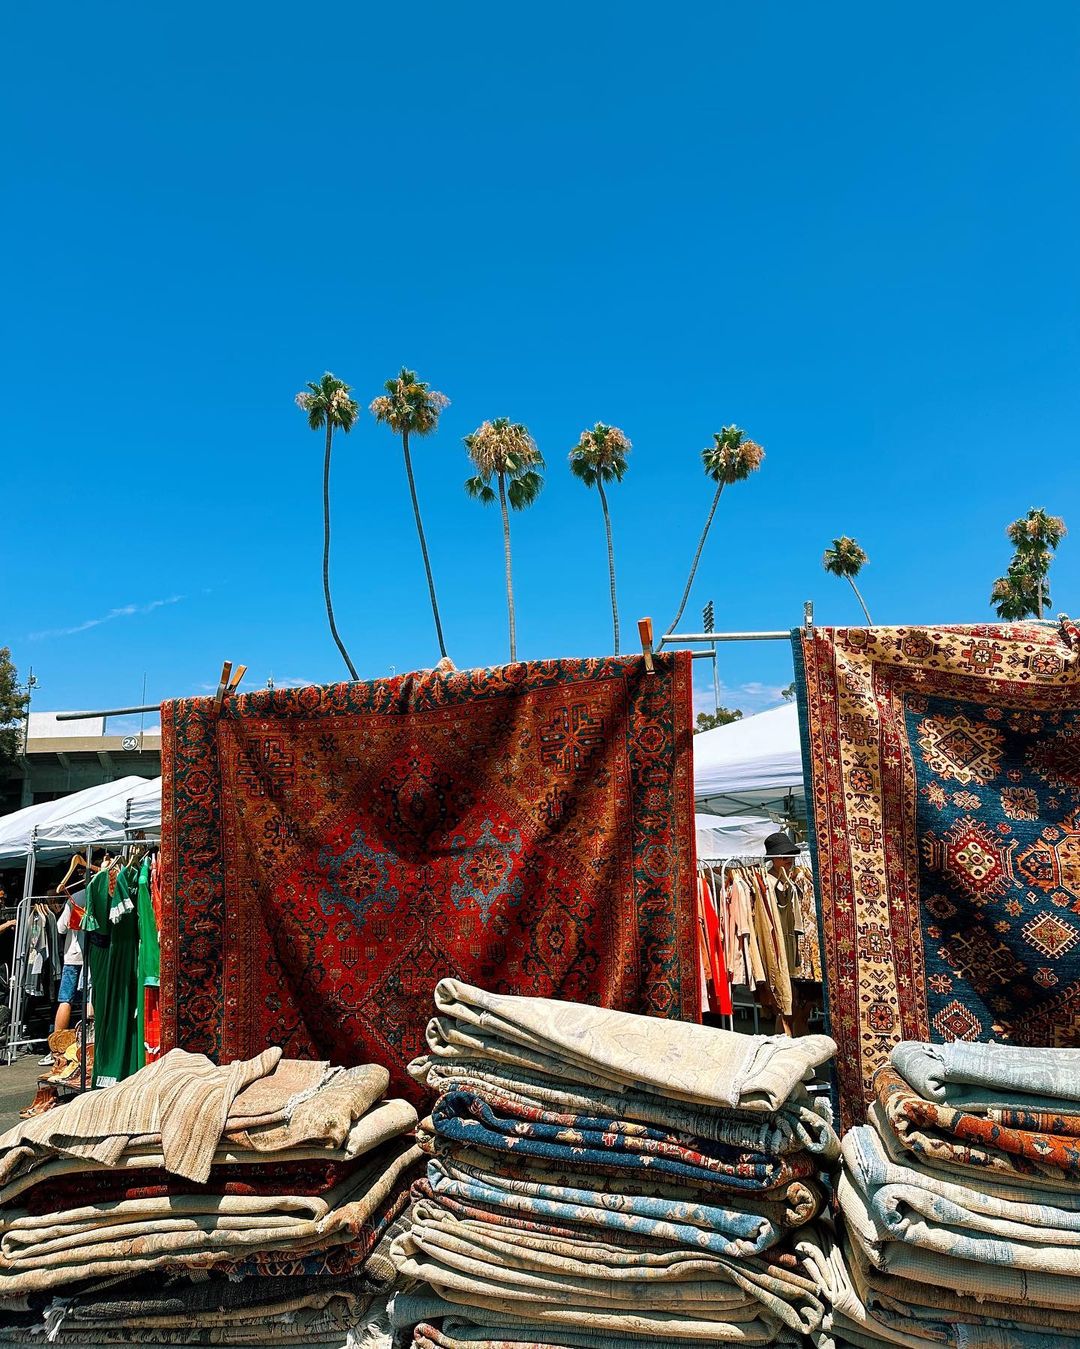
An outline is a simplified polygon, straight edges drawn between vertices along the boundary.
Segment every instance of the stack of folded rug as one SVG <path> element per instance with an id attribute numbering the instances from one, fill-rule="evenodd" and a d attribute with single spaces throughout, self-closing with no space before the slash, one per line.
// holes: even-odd
<path id="1" fill-rule="evenodd" d="M 845 1234 L 833 1246 L 818 1233 L 809 1235 L 803 1249 L 826 1289 L 831 1308 L 818 1343 L 861 1346 L 934 1344 L 992 1349 L 1065 1349 L 1080 1341 L 1080 1052 L 957 1042 L 944 1045 L 902 1043 L 878 1072 L 868 1125 L 851 1129 L 843 1140 L 844 1170 L 837 1189 Z"/>
<path id="2" fill-rule="evenodd" d="M 338 1343 L 368 1315 L 373 1296 L 393 1282 L 388 1252 L 422 1156 L 409 1134 L 416 1122 L 415 1109 L 405 1101 L 383 1099 L 389 1081 L 386 1069 L 373 1065 L 348 1070 L 286 1059 L 273 1048 L 254 1059 L 217 1067 L 204 1057 L 175 1050 L 125 1081 L 27 1121 L 0 1137 L 0 1333 L 14 1339 L 43 1324 L 56 1343 Z"/>
<path id="3" fill-rule="evenodd" d="M 815 1217 L 824 1199 L 817 1174 L 839 1155 L 831 1126 L 812 1109 L 805 1085 L 835 1048 L 828 1038 L 749 1037 L 699 1026 L 543 999 L 495 995 L 446 979 L 436 989 L 437 1015 L 427 1027 L 428 1054 L 410 1069 L 438 1095 L 430 1118 L 420 1126 L 419 1139 L 430 1156 L 426 1177 L 415 1185 L 411 1228 L 392 1248 L 401 1273 L 418 1285 L 395 1296 L 391 1314 L 398 1329 L 412 1327 L 420 1349 L 456 1349 L 461 1344 L 666 1345 L 693 1339 L 750 1344 L 796 1343 L 820 1324 L 824 1309 L 793 1240 L 793 1230 Z"/>

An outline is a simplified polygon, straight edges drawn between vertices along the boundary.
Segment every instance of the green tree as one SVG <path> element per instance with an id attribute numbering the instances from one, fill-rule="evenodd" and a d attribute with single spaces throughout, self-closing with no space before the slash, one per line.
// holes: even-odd
<path id="1" fill-rule="evenodd" d="M 721 432 L 713 433 L 714 445 L 700 452 L 706 475 L 717 486 L 697 548 L 678 610 L 665 635 L 673 633 L 684 612 L 707 538 L 724 487 L 746 479 L 761 466 L 766 454 L 762 446 L 747 438 L 739 427 L 732 425 L 723 428 Z"/>
<path id="2" fill-rule="evenodd" d="M 848 580 L 865 616 L 867 624 L 871 625 L 872 621 L 866 605 L 855 581 L 862 568 L 868 561 L 867 554 L 852 537 L 842 536 L 834 539 L 831 546 L 825 550 L 822 561 L 825 570 L 829 573 Z"/>
<path id="3" fill-rule="evenodd" d="M 23 752 L 26 718 L 29 700 L 27 691 L 19 682 L 16 668 L 12 662 L 10 648 L 2 647 L 0 651 L 0 763 L 9 764 L 18 760 Z"/>
<path id="4" fill-rule="evenodd" d="M 583 432 L 578 442 L 570 452 L 570 467 L 573 474 L 588 487 L 597 487 L 602 508 L 607 545 L 614 638 L 614 654 L 618 657 L 620 650 L 620 638 L 614 555 L 609 508 L 604 487 L 605 483 L 621 482 L 627 471 L 631 442 L 619 428 L 598 422 L 592 429 Z"/>
<path id="5" fill-rule="evenodd" d="M 402 367 L 398 375 L 385 383 L 385 393 L 372 400 L 370 410 L 378 423 L 387 425 L 402 438 L 403 453 L 417 532 L 419 538 L 441 658 L 447 656 L 436 592 L 418 500 L 410 450 L 410 435 L 424 437 L 435 431 L 442 411 L 449 405 L 449 399 L 441 393 L 430 389 L 427 383 L 419 380 L 415 371 Z"/>
<path id="6" fill-rule="evenodd" d="M 521 511 L 535 502 L 543 487 L 542 469 L 545 462 L 525 425 L 512 423 L 505 417 L 483 422 L 478 429 L 463 439 L 476 473 L 465 482 L 466 494 L 486 505 L 498 500 L 502 514 L 509 630 L 509 655 L 512 662 L 516 660 L 516 619 L 513 590 L 510 523 L 509 509 Z M 497 492 L 491 485 L 492 479 L 497 481 Z"/>
<path id="7" fill-rule="evenodd" d="M 794 700 L 796 696 L 796 689 L 794 681 L 787 686 L 781 689 L 780 693 L 784 700 L 789 702 Z"/>
<path id="8" fill-rule="evenodd" d="M 1014 546 L 1014 553 L 1005 576 L 997 578 L 992 588 L 991 603 L 1003 621 L 1017 621 L 1026 617 L 1042 618 L 1051 601 L 1049 585 L 1049 568 L 1057 548 L 1067 531 L 1063 518 L 1050 515 L 1042 508 L 1031 508 L 1026 515 L 1012 522 L 1007 528 L 1007 535 Z"/>
<path id="9" fill-rule="evenodd" d="M 701 711 L 697 715 L 694 730 L 694 734 L 705 732 L 741 719 L 743 715 L 741 710 L 721 707 L 714 712 Z"/>
<path id="10" fill-rule="evenodd" d="M 330 472 L 333 436 L 335 429 L 341 429 L 346 434 L 350 433 L 358 414 L 358 405 L 350 396 L 350 386 L 327 371 L 318 382 L 309 382 L 306 390 L 296 394 L 295 403 L 306 413 L 309 427 L 314 431 L 325 428 L 325 445 L 323 475 L 323 514 L 324 532 L 323 555 L 323 588 L 328 621 L 333 638 L 353 680 L 359 677 L 337 629 L 332 602 L 329 578 L 329 565 L 331 530 L 330 497 Z"/>

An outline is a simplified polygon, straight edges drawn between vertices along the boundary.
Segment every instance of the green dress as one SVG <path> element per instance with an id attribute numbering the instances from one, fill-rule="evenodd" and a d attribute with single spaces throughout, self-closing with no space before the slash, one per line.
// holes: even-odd
<path id="1" fill-rule="evenodd" d="M 138 883 L 135 869 L 123 866 L 117 874 L 112 896 L 109 892 L 109 871 L 96 872 L 87 886 L 84 928 L 95 1020 L 94 1087 L 108 1087 L 136 1072 L 141 1062 L 138 1034 L 138 1007 L 141 999 L 138 984 L 138 919 L 131 896 Z"/>
<path id="2" fill-rule="evenodd" d="M 160 986 L 160 953 L 156 917 L 154 912 L 150 888 L 151 863 L 148 858 L 143 860 L 139 871 L 138 885 L 137 913 L 139 942 L 138 951 L 138 976 L 137 1041 L 138 1067 L 144 1066 L 146 1061 L 146 989 Z"/>

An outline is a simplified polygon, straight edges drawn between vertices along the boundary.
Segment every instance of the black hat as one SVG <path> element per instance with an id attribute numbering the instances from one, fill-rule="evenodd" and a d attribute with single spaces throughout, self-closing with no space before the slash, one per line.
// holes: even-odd
<path id="1" fill-rule="evenodd" d="M 766 837 L 764 841 L 765 854 L 770 857 L 786 856 L 790 857 L 798 855 L 799 850 L 798 846 L 792 837 L 785 831 L 778 831 Z"/>

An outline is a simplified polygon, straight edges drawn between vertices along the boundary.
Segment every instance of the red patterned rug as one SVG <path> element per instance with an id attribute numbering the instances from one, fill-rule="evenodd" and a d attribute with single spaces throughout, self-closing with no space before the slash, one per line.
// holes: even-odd
<path id="1" fill-rule="evenodd" d="M 691 659 L 683 653 L 655 658 L 656 674 L 647 674 L 642 657 L 540 662 L 483 670 L 249 694 L 227 700 L 217 717 L 210 698 L 179 700 L 162 708 L 164 909 L 161 931 L 164 1047 L 180 1046 L 226 1062 L 278 1043 L 288 1056 L 387 1064 L 393 1093 L 420 1096 L 404 1067 L 422 1049 L 436 981 L 452 975 L 495 991 L 558 997 L 666 1017 L 699 1019 L 699 978 L 695 935 Z"/>
<path id="2" fill-rule="evenodd" d="M 836 1040 L 843 1124 L 858 1121 L 873 1093 L 873 1077 L 897 1041 L 989 1040 L 1026 1045 L 1080 1045 L 1080 633 L 1066 622 L 931 628 L 813 629 L 796 633 L 795 655 L 821 900 L 829 1031 Z"/>

